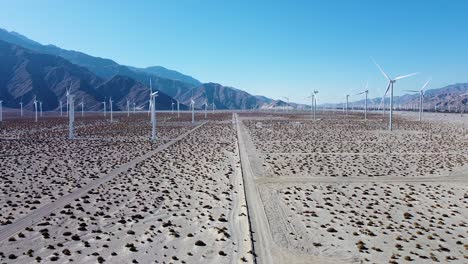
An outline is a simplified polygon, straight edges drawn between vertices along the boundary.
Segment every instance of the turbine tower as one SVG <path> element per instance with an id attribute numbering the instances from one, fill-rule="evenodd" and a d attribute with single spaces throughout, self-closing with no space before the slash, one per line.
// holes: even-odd
<path id="1" fill-rule="evenodd" d="M 23 117 L 23 102 L 20 102 L 20 116 Z"/>
<path id="2" fill-rule="evenodd" d="M 365 95 L 365 107 L 364 112 L 365 120 L 367 120 L 367 110 L 368 106 L 367 108 L 368 98 L 368 92 L 369 92 L 367 88 L 368 88 L 368 82 L 366 82 L 365 90 L 364 91 L 357 94 L 356 95 L 366 94 Z"/>
<path id="3" fill-rule="evenodd" d="M 40 108 L 40 117 L 44 116 L 43 115 L 42 108 L 42 101 L 39 102 Z"/>
<path id="4" fill-rule="evenodd" d="M 104 117 L 106 117 L 106 97 L 105 99 L 102 103 L 103 105 L 103 109 Z"/>
<path id="5" fill-rule="evenodd" d="M 113 102 L 111 96 L 109 100 L 110 108 L 110 122 L 113 122 L 113 109 L 112 104 Z"/>
<path id="6" fill-rule="evenodd" d="M 33 102 L 35 110 L 35 122 L 39 121 L 38 120 L 38 108 L 37 106 L 38 102 L 36 98 L 36 97 L 35 95 Z"/>
<path id="7" fill-rule="evenodd" d="M 158 94 L 157 90 L 156 92 L 150 94 L 151 108 L 151 120 L 152 130 L 151 139 L 152 141 L 156 141 L 157 137 L 156 132 L 156 120 L 155 103 L 155 99 L 158 95 Z"/>
<path id="8" fill-rule="evenodd" d="M 207 111 L 208 105 L 208 101 L 206 98 L 205 105 L 205 111 L 204 116 L 205 114 L 205 120 L 207 117 Z"/>
<path id="9" fill-rule="evenodd" d="M 392 80 L 374 60 L 375 65 L 379 68 L 379 69 L 384 76 L 388 81 L 389 82 L 383 98 L 385 98 L 385 96 L 390 89 L 390 106 L 389 125 L 389 130 L 392 131 L 393 129 L 393 101 L 394 87 L 395 81 L 415 75 L 419 73 L 414 73 L 397 77 L 393 79 Z"/>
<path id="10" fill-rule="evenodd" d="M 195 121 L 194 116 L 194 105 L 195 103 L 193 99 L 191 99 L 191 103 L 190 103 L 192 114 L 192 123 L 193 125 Z"/>
<path id="11" fill-rule="evenodd" d="M 2 105 L 3 101 L 1 99 L 0 101 L 0 122 L 4 121 L 3 120 L 3 109 Z"/>
<path id="12" fill-rule="evenodd" d="M 130 104 L 128 99 L 126 100 L 127 110 L 127 117 L 129 117 L 130 113 Z"/>
<path id="13" fill-rule="evenodd" d="M 151 96 L 153 92 L 152 91 L 152 80 L 150 77 L 150 97 L 149 102 L 148 115 L 149 115 L 151 110 L 152 104 Z"/>
<path id="14" fill-rule="evenodd" d="M 420 93 L 419 112 L 419 121 L 423 120 L 422 119 L 423 106 L 424 90 L 431 80 L 430 78 L 423 86 L 419 91 L 417 90 L 404 90 L 408 92 L 413 92 Z"/>
<path id="15" fill-rule="evenodd" d="M 83 118 L 84 114 L 84 104 L 83 97 L 80 103 L 81 107 L 81 115 Z"/>
<path id="16" fill-rule="evenodd" d="M 347 94 L 346 97 L 346 108 L 345 112 L 346 110 L 346 115 L 348 115 L 348 106 L 349 96 L 351 95 Z"/>
<path id="17" fill-rule="evenodd" d="M 74 117 L 75 119 L 74 112 L 74 97 L 69 91 L 67 94 L 67 100 L 69 104 L 69 112 L 68 116 L 69 120 L 69 139 L 72 140 L 75 138 L 74 131 Z"/>
<path id="18" fill-rule="evenodd" d="M 70 85 L 68 89 L 66 89 L 66 94 L 67 98 L 66 96 L 67 100 L 66 105 L 66 111 L 68 116 L 69 112 L 69 103 L 68 96 L 70 92 L 72 84 L 72 82 L 70 82 Z"/>
<path id="19" fill-rule="evenodd" d="M 317 95 L 315 95 L 319 92 L 316 90 L 314 90 L 314 111 L 313 116 L 314 114 L 314 120 L 316 120 L 316 116 L 317 104 Z"/>
<path id="20" fill-rule="evenodd" d="M 177 99 L 177 118 L 181 117 L 180 116 L 180 111 L 179 113 L 180 109 L 179 106 L 179 102 Z"/>

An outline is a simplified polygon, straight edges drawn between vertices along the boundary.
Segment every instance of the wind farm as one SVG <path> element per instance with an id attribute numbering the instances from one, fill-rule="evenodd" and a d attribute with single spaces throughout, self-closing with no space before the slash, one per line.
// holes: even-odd
<path id="1" fill-rule="evenodd" d="M 455 39 L 468 21 L 459 8 L 445 7 L 457 17 L 451 19 L 427 18 L 428 11 L 443 10 L 428 2 L 424 7 L 405 2 L 406 12 L 389 5 L 384 11 L 379 3 L 330 5 L 326 3 L 263 4 L 242 2 L 218 4 L 209 1 L 183 6 L 167 2 L 102 4 L 69 1 L 66 6 L 32 2 L 26 11 L 16 3 L 10 3 L 8 12 L 0 9 L 0 23 L 22 26 L 31 36 L 77 50 L 42 44 L 16 32 L 0 29 L 0 263 L 209 263 L 216 264 L 455 263 L 468 263 L 468 82 L 464 82 L 463 44 L 442 40 L 441 35 Z M 60 11 L 63 16 L 33 15 L 30 10 Z M 397 18 L 391 23 L 380 18 L 391 13 Z M 429 24 L 434 32 L 429 36 L 423 33 Z M 76 24 L 76 15 L 90 18 Z"/>

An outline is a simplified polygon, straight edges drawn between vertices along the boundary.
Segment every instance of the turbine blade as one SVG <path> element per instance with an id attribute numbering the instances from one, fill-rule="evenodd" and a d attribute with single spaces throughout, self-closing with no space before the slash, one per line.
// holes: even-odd
<path id="1" fill-rule="evenodd" d="M 384 98 L 386 96 L 390 88 L 391 84 L 392 83 L 389 83 L 384 95 Z"/>
<path id="2" fill-rule="evenodd" d="M 402 91 L 411 92 L 419 92 L 421 91 L 413 90 L 404 90 Z"/>
<path id="3" fill-rule="evenodd" d="M 429 83 L 431 81 L 431 77 L 423 86 L 420 91 L 423 91 Z"/>
<path id="4" fill-rule="evenodd" d="M 397 77 L 394 79 L 397 80 L 405 78 L 416 75 L 417 74 L 419 73 L 413 73 L 411 74 L 406 75 Z"/>
<path id="5" fill-rule="evenodd" d="M 390 81 L 391 80 L 390 78 L 383 70 L 377 63 L 374 59 L 372 59 L 374 63 L 385 77 L 386 79 Z"/>

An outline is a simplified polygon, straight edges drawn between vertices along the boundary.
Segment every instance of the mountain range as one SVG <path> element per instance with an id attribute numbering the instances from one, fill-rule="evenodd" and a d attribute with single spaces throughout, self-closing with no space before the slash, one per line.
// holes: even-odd
<path id="1" fill-rule="evenodd" d="M 17 108 L 21 100 L 26 105 L 30 106 L 34 95 L 43 97 L 55 95 L 43 100 L 44 109 L 50 110 L 58 108 L 59 100 L 63 100 L 67 85 L 72 81 L 78 86 L 77 97 L 83 98 L 86 110 L 94 110 L 99 109 L 101 101 L 111 96 L 123 100 L 136 100 L 136 105 L 144 105 L 148 99 L 143 100 L 146 95 L 140 95 L 142 86 L 149 92 L 150 80 L 154 90 L 160 91 L 158 110 L 166 110 L 170 108 L 172 103 L 177 100 L 181 102 L 184 110 L 189 103 L 193 93 L 196 108 L 201 108 L 207 97 L 210 105 L 214 102 L 217 109 L 235 109 L 259 107 L 272 99 L 264 97 L 257 97 L 238 89 L 212 83 L 203 84 L 198 80 L 188 75 L 159 66 L 143 68 L 121 65 L 110 59 L 96 57 L 77 51 L 62 49 L 53 45 L 43 45 L 18 33 L 5 30 L 0 28 L 0 41 L 3 41 L 0 57 L 7 57 L 11 60 L 16 60 L 15 64 L 2 64 L 0 95 L 7 107 Z M 50 81 L 49 70 L 57 71 L 59 67 L 63 72 L 63 79 Z M 35 63 L 27 67 L 18 68 L 22 64 Z M 116 101 L 117 107 L 121 110 L 122 103 Z M 33 56 L 36 58 L 33 63 L 28 58 Z M 25 76 L 32 76 L 36 78 L 28 80 Z M 13 54 L 18 54 L 18 58 L 12 59 Z M 67 71 L 73 68 L 74 75 Z M 12 49 L 22 52 L 11 53 Z M 23 82 L 16 81 L 22 78 L 26 78 Z M 19 56 L 27 53 L 27 58 Z M 41 59 L 48 63 L 40 64 Z M 67 60 L 67 68 L 63 68 Z M 81 80 L 81 76 L 88 77 Z M 92 85 L 87 82 L 93 80 Z M 99 88 L 103 84 L 106 88 Z M 33 75 L 29 70 L 35 71 Z M 134 83 L 129 87 L 133 79 Z M 6 47 L 9 43 L 10 47 Z"/>
<path id="2" fill-rule="evenodd" d="M 150 81 L 153 90 L 158 90 L 159 94 L 156 105 L 158 110 L 169 110 L 175 101 L 179 101 L 182 109 L 186 109 L 192 98 L 195 102 L 195 108 L 203 108 L 206 101 L 211 109 L 214 103 L 216 109 L 248 109 L 257 108 L 264 109 L 285 108 L 310 108 L 310 106 L 276 100 L 260 95 L 252 95 L 242 90 L 215 83 L 203 83 L 191 76 L 159 66 L 154 66 L 143 68 L 121 65 L 112 60 L 93 56 L 77 51 L 63 49 L 53 45 L 43 45 L 18 33 L 0 29 L 0 99 L 7 108 L 18 108 L 21 101 L 28 108 L 32 108 L 32 101 L 35 96 L 42 101 L 44 110 L 58 110 L 61 101 L 65 103 L 66 89 L 71 86 L 79 104 L 82 100 L 86 110 L 97 110 L 102 109 L 102 101 L 113 98 L 116 110 L 126 110 L 127 100 L 139 108 L 148 108 Z M 425 91 L 425 104 L 441 107 L 456 106 L 468 100 L 458 95 L 468 92 L 468 84 L 460 83 L 440 88 Z M 419 94 L 409 94 L 395 97 L 396 104 L 404 105 L 417 103 L 419 99 Z M 363 105 L 364 99 L 349 103 L 357 105 Z M 380 103 L 381 98 L 372 98 L 370 102 Z M 325 104 L 329 107 L 341 107 L 341 104 Z"/>
<path id="3" fill-rule="evenodd" d="M 461 105 L 466 105 L 468 102 L 468 96 L 460 96 L 468 92 L 468 83 L 457 83 L 440 88 L 430 89 L 423 92 L 424 98 L 423 97 L 424 108 L 426 109 L 433 110 L 431 109 L 446 110 L 450 109 L 454 110 Z M 394 96 L 394 105 L 399 108 L 419 108 L 420 93 L 418 91 L 417 93 L 407 94 L 399 96 Z M 375 98 L 369 98 L 368 103 L 368 107 L 379 108 L 382 106 L 382 97 L 377 97 Z M 353 100 L 349 101 L 349 107 L 363 107 L 366 99 L 361 99 L 359 100 Z M 340 103 L 336 104 L 324 104 L 325 107 L 332 108 L 342 108 L 344 103 Z M 390 103 L 389 97 L 386 97 L 384 101 L 387 107 Z M 363 98 L 365 96 L 360 94 L 359 97 Z"/>

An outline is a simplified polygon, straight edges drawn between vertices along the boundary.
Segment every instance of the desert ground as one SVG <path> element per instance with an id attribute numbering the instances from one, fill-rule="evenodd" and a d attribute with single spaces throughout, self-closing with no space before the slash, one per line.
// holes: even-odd
<path id="1" fill-rule="evenodd" d="M 361 111 L 320 111 L 314 120 L 309 112 L 209 112 L 206 118 L 201 110 L 196 115 L 196 123 L 191 123 L 191 114 L 158 113 L 158 140 L 151 143 L 149 116 L 145 113 L 115 114 L 113 123 L 99 112 L 76 117 L 77 139 L 67 140 L 67 118 L 50 113 L 35 123 L 30 116 L 19 118 L 11 113 L 0 126 L 0 263 L 433 263 L 468 263 L 468 115 L 433 113 L 424 113 L 422 122 L 417 121 L 417 112 L 396 113 L 394 131 L 387 131 L 387 119 L 379 112 L 370 112 L 366 121 Z"/>

